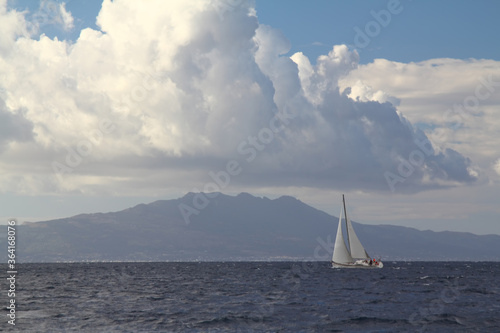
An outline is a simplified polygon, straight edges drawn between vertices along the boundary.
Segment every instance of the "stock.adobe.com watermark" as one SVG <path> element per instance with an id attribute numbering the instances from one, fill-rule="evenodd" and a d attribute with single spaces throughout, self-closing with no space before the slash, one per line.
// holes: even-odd
<path id="1" fill-rule="evenodd" d="M 7 224 L 7 258 L 8 256 L 7 265 L 7 274 L 8 288 L 7 292 L 8 300 L 8 305 L 6 306 L 7 314 L 7 320 L 8 324 L 15 326 L 16 322 L 16 279 L 17 275 L 16 260 L 16 227 L 17 221 L 14 219 L 10 219 Z"/>
<path id="2" fill-rule="evenodd" d="M 241 174 L 244 170 L 242 164 L 254 162 L 260 152 L 264 151 L 267 146 L 273 142 L 277 135 L 284 131 L 289 124 L 291 119 L 294 119 L 297 115 L 286 106 L 283 113 L 276 115 L 269 121 L 268 126 L 261 128 L 256 135 L 249 136 L 237 145 L 237 151 L 240 156 L 244 157 L 243 161 L 232 159 L 227 162 L 224 169 L 216 172 L 212 171 L 207 172 L 211 180 L 203 185 L 203 193 L 198 188 L 194 188 L 192 192 L 196 192 L 192 199 L 192 205 L 182 203 L 177 206 L 185 223 L 189 224 L 192 215 L 197 215 L 210 204 L 210 199 L 215 198 L 219 192 L 229 186 L 232 179 Z"/>
<path id="3" fill-rule="evenodd" d="M 376 37 L 381 33 L 382 29 L 388 27 L 391 22 L 394 15 L 398 15 L 402 12 L 404 8 L 401 4 L 399 0 L 389 0 L 387 4 L 386 9 L 382 9 L 378 11 L 372 10 L 371 9 L 370 14 L 374 20 L 368 21 L 363 28 L 363 29 L 356 25 L 353 29 L 355 32 L 354 40 L 354 44 L 357 49 L 362 49 L 368 46 L 372 40 L 372 39 Z"/>
<path id="4" fill-rule="evenodd" d="M 466 96 L 460 104 L 456 103 L 451 107 L 446 110 L 443 114 L 443 123 L 446 125 L 450 124 L 448 128 L 452 130 L 456 130 L 460 127 L 475 114 L 479 113 L 479 108 L 481 103 L 489 99 L 495 92 L 497 87 L 500 87 L 500 79 L 493 77 L 491 73 L 488 77 L 480 77 L 473 93 Z M 384 172 L 384 176 L 391 192 L 395 192 L 397 184 L 405 182 L 417 169 L 423 167 L 426 158 L 434 154 L 433 144 L 426 138 L 415 138 L 414 142 L 418 148 L 411 151 L 407 159 L 401 157 L 397 169 L 397 173 L 389 171 Z M 445 144 L 444 132 L 442 132 L 432 140 L 439 144 Z"/>
<path id="5" fill-rule="evenodd" d="M 87 139 L 81 140 L 76 144 L 76 149 L 66 145 L 65 146 L 67 153 L 64 162 L 54 161 L 52 163 L 52 169 L 61 182 L 63 181 L 63 175 L 71 173 L 72 171 L 82 163 L 84 158 L 92 154 L 94 147 L 100 145 L 103 139 L 104 135 L 112 133 L 116 129 L 116 125 L 109 119 L 104 119 L 99 122 L 99 127 L 90 132 Z"/>
<path id="6" fill-rule="evenodd" d="M 98 127 L 89 132 L 86 139 L 78 141 L 75 148 L 71 147 L 67 145 L 64 147 L 67 153 L 63 162 L 57 161 L 53 161 L 51 165 L 54 173 L 58 177 L 59 181 L 63 182 L 63 175 L 71 173 L 83 162 L 84 158 L 92 154 L 94 147 L 99 146 L 102 142 L 105 135 L 109 135 L 117 130 L 117 125 L 110 119 L 104 118 L 99 120 Z M 129 91 L 121 96 L 118 106 L 121 112 L 128 113 L 132 110 L 139 110 L 142 116 L 145 116 L 141 108 L 141 103 L 145 102 L 151 95 L 156 87 L 160 84 L 163 77 L 160 72 L 148 72 L 142 74 L 137 83 L 131 87 Z"/>
<path id="7" fill-rule="evenodd" d="M 439 297 L 430 301 L 427 306 L 422 307 L 417 311 L 413 312 L 409 317 L 409 321 L 411 325 L 415 326 L 415 328 L 420 327 L 420 329 L 416 332 L 422 332 L 426 331 L 427 326 L 433 322 L 440 320 L 440 316 L 444 314 L 445 312 L 446 305 L 455 302 L 460 297 L 461 293 L 460 291 L 467 287 L 459 286 L 458 278 L 455 278 L 452 284 L 448 279 L 446 282 L 447 286 L 441 290 Z"/>

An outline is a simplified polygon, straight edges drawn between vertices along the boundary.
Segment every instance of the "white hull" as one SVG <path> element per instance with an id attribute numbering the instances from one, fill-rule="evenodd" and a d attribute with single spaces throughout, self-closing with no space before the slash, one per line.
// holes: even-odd
<path id="1" fill-rule="evenodd" d="M 376 264 L 371 265 L 367 262 L 363 260 L 357 260 L 356 262 L 350 263 L 337 263 L 332 261 L 332 268 L 359 268 L 366 269 L 383 268 L 383 263 L 380 261 Z"/>

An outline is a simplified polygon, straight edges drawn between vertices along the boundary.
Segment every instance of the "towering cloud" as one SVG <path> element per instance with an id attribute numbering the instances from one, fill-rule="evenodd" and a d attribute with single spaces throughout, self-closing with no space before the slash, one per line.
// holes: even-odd
<path id="1" fill-rule="evenodd" d="M 327 187 L 348 189 L 418 191 L 426 188 L 470 182 L 476 180 L 468 159 L 452 149 L 438 150 L 396 108 L 399 101 L 381 90 L 374 92 L 361 82 L 344 89 L 339 89 L 339 81 L 358 67 L 358 54 L 343 45 L 334 46 L 328 54 L 320 57 L 313 63 L 301 53 L 286 57 L 290 47 L 286 37 L 271 27 L 259 24 L 252 1 L 163 1 L 105 0 L 97 19 L 100 30 L 84 29 L 74 42 L 29 35 L 27 18 L 23 14 L 7 9 L 5 1 L 0 3 L 0 116 L 6 129 L 0 137 L 5 162 L 1 164 L 0 184 L 14 186 L 21 175 L 15 171 L 19 161 L 26 163 L 22 187 L 35 192 L 79 191 L 89 193 L 108 191 L 154 193 L 163 187 L 180 188 L 200 186 L 219 170 L 223 170 L 230 164 L 239 170 L 226 185 L 247 187 L 257 185 Z M 61 6 L 61 24 L 68 28 L 72 27 L 73 17 Z"/>

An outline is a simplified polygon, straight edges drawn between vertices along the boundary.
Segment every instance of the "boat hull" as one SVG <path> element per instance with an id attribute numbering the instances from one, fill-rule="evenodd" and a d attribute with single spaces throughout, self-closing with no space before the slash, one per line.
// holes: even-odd
<path id="1" fill-rule="evenodd" d="M 368 269 L 372 269 L 383 268 L 383 264 L 380 260 L 377 264 L 373 264 L 371 265 L 365 261 L 359 260 L 358 261 L 350 263 L 341 263 L 333 262 L 332 260 L 332 268 L 355 268 Z"/>

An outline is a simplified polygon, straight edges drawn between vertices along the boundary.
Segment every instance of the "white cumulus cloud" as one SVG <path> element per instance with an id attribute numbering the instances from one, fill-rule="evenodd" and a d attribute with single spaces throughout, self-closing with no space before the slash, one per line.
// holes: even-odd
<path id="1" fill-rule="evenodd" d="M 432 59 L 416 63 L 403 63 L 380 59 L 368 64 L 359 66 L 340 81 L 340 87 L 354 87 L 362 82 L 368 94 L 363 91 L 357 94 L 363 96 L 368 95 L 367 100 L 373 91 L 382 91 L 391 96 L 396 96 L 401 102 L 398 108 L 413 124 L 422 129 L 437 149 L 452 148 L 471 158 L 484 175 L 490 172 L 491 161 L 498 156 L 500 121 L 498 114 L 498 106 L 500 102 L 500 63 L 494 60 L 482 59 L 470 59 L 464 60 L 444 58 L 444 59 Z"/>
<path id="2" fill-rule="evenodd" d="M 181 188 L 190 190 L 192 186 L 201 186 L 220 170 L 237 169 L 230 181 L 218 186 L 306 186 L 386 191 L 392 189 L 409 191 L 474 182 L 477 178 L 470 171 L 471 161 L 452 148 L 437 149 L 427 142 L 427 135 L 413 126 L 397 109 L 399 94 L 371 87 L 368 79 L 362 78 L 350 85 L 344 84 L 346 78 L 360 70 L 358 54 L 344 45 L 337 45 L 313 63 L 303 53 L 296 53 L 291 58 L 282 56 L 290 49 L 289 41 L 277 30 L 258 22 L 253 3 L 247 1 L 196 1 L 161 1 L 105 0 L 96 21 L 101 30 L 84 29 L 75 42 L 60 41 L 43 36 L 36 40 L 26 33 L 27 20 L 23 15 L 0 5 L 0 35 L 3 40 L 0 56 L 1 116 L 8 129 L 0 140 L 2 159 L 0 185 L 20 193 L 156 193 L 166 188 Z M 65 27 L 72 27 L 73 16 L 62 7 L 58 10 Z"/>

